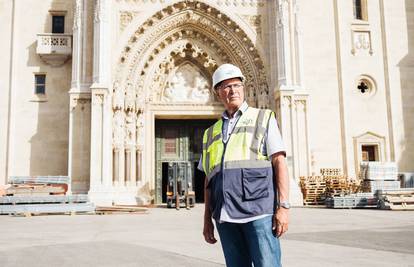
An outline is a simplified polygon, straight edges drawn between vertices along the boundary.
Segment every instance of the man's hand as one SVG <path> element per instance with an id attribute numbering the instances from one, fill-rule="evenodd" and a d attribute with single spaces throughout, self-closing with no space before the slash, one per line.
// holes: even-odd
<path id="1" fill-rule="evenodd" d="M 213 244 L 217 242 L 216 238 L 214 236 L 214 226 L 211 217 L 209 218 L 204 218 L 204 225 L 203 232 L 204 238 L 207 243 Z"/>
<path id="2" fill-rule="evenodd" d="M 281 207 L 280 209 L 279 207 L 273 217 L 273 225 L 272 229 L 275 234 L 278 238 L 281 236 L 288 230 L 289 216 L 288 211 L 290 210 Z"/>

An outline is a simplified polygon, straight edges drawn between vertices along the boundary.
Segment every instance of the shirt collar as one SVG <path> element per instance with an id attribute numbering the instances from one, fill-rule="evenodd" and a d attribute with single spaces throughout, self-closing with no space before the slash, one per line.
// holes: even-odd
<path id="1" fill-rule="evenodd" d="M 244 101 L 240 107 L 235 113 L 233 117 L 235 117 L 242 114 L 248 109 L 248 105 L 246 101 Z M 222 118 L 227 120 L 228 119 L 229 119 L 226 109 L 222 114 Z"/>

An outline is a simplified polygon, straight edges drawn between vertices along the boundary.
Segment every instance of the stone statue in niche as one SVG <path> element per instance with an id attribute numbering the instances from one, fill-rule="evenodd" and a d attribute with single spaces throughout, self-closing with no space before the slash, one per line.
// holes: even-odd
<path id="1" fill-rule="evenodd" d="M 125 110 L 133 110 L 135 106 L 135 90 L 131 83 L 128 83 L 126 88 L 125 101 Z"/>
<path id="2" fill-rule="evenodd" d="M 139 151 L 140 149 L 141 151 L 144 144 L 144 116 L 142 111 L 139 111 L 137 115 L 136 126 L 136 143 L 138 147 Z"/>
<path id="3" fill-rule="evenodd" d="M 120 88 L 119 83 L 118 81 L 115 81 L 113 85 L 113 93 L 114 91 L 113 100 L 113 108 L 116 109 L 122 109 L 124 105 L 124 93 L 122 89 Z"/>
<path id="4" fill-rule="evenodd" d="M 259 99 L 259 108 L 268 108 L 269 98 L 268 94 L 264 90 L 260 92 Z"/>
<path id="5" fill-rule="evenodd" d="M 136 116 L 134 112 L 131 111 L 126 113 L 126 117 L 125 122 L 126 120 L 126 126 L 125 128 L 126 132 L 125 141 L 126 145 L 133 146 L 135 143 L 136 138 L 135 136 L 136 132 L 136 128 L 135 124 L 136 120 Z"/>
<path id="6" fill-rule="evenodd" d="M 122 147 L 123 142 L 124 138 L 124 129 L 125 125 L 124 112 L 121 110 L 116 110 L 114 114 L 113 121 L 113 144 L 115 148 L 119 148 Z"/>

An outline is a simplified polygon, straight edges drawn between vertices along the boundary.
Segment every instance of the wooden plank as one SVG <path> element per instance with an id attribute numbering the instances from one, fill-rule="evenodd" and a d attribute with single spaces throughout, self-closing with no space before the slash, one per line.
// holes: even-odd
<path id="1" fill-rule="evenodd" d="M 383 200 L 391 203 L 414 203 L 414 196 L 385 196 Z"/>
<path id="2" fill-rule="evenodd" d="M 101 214 L 121 213 L 143 213 L 145 214 L 149 212 L 149 209 L 146 207 L 135 206 L 123 205 L 118 205 L 114 206 L 97 206 L 95 210 L 96 210 L 96 213 Z"/>

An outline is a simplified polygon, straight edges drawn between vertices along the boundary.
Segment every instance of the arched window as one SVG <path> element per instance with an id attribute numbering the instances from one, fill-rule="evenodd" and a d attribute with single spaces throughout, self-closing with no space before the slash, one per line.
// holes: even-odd
<path id="1" fill-rule="evenodd" d="M 367 7 L 367 0 L 353 0 L 353 7 L 354 15 L 354 19 L 358 20 L 362 20 L 366 21 L 368 20 Z"/>

